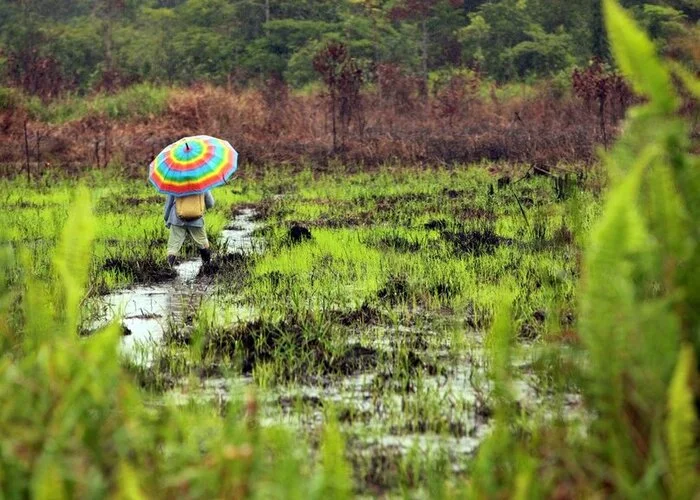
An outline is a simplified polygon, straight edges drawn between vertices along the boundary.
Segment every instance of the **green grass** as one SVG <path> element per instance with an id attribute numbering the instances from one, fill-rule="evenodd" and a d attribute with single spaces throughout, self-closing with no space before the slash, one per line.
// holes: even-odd
<path id="1" fill-rule="evenodd" d="M 164 195 L 159 195 L 147 181 L 136 181 L 94 173 L 82 181 L 88 188 L 96 219 L 96 242 L 91 261 L 89 290 L 102 292 L 136 282 L 148 280 L 150 274 L 166 273 L 165 248 L 169 232 L 163 222 Z M 28 187 L 20 180 L 1 182 L 8 211 L 3 238 L 19 250 L 31 256 L 33 274 L 42 279 L 51 279 L 51 253 L 68 215 L 68 210 L 75 191 L 75 181 L 48 178 L 40 182 L 41 188 Z M 207 229 L 216 248 L 218 235 L 231 219 L 231 206 L 233 202 L 249 202 L 259 200 L 261 195 L 246 184 L 240 183 L 233 187 L 216 191 L 217 206 L 207 214 Z M 190 255 L 195 255 L 195 249 L 189 246 L 184 249 Z"/>
<path id="2" fill-rule="evenodd" d="M 25 108 L 32 117 L 47 123 L 59 124 L 91 117 L 96 117 L 111 120 L 152 119 L 163 113 L 166 109 L 171 92 L 170 88 L 145 83 L 131 86 L 113 94 L 99 93 L 88 97 L 68 95 L 44 104 L 38 97 L 24 95 L 20 92 L 11 88 L 0 88 L 0 110 L 21 107 Z"/>

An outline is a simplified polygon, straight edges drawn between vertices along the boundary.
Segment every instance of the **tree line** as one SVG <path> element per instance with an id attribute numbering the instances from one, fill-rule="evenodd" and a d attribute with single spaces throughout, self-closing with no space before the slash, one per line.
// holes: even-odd
<path id="1" fill-rule="evenodd" d="M 342 42 L 368 82 L 376 81 L 378 66 L 396 66 L 427 83 L 442 72 L 471 71 L 498 82 L 525 81 L 571 73 L 573 67 L 585 65 L 593 58 L 604 62 L 610 61 L 600 13 L 600 0 L 331 0 L 45 0 L 0 0 L 0 76 L 3 84 L 22 88 L 28 93 L 50 97 L 66 92 L 83 93 L 94 90 L 110 90 L 138 82 L 187 85 L 202 82 L 248 85 L 273 78 L 298 88 L 323 79 L 314 66 L 314 60 L 329 43 Z M 700 4 L 694 0 L 629 0 L 625 2 L 666 54 L 696 64 Z"/>

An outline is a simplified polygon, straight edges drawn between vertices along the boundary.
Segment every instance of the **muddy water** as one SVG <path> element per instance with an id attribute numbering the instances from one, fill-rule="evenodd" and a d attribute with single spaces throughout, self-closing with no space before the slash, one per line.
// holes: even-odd
<path id="1" fill-rule="evenodd" d="M 480 402 L 493 388 L 484 378 L 485 354 L 481 346 L 472 346 L 467 357 L 444 358 L 443 363 L 450 368 L 441 375 L 423 375 L 407 388 L 381 383 L 382 374 L 375 372 L 365 372 L 337 379 L 324 379 L 312 384 L 292 384 L 254 390 L 260 403 L 261 425 L 284 424 L 306 436 L 318 434 L 327 416 L 327 408 L 334 408 L 346 437 L 353 462 L 373 461 L 380 457 L 395 457 L 417 452 L 427 455 L 439 451 L 449 457 L 453 472 L 467 471 L 468 462 L 492 428 L 490 412 Z M 251 377 L 236 376 L 185 381 L 165 396 L 177 405 L 194 401 L 201 403 L 207 402 L 222 406 L 256 385 Z M 528 345 L 519 350 L 513 361 L 513 395 L 523 412 L 549 420 L 555 418 L 551 398 L 539 389 L 539 381 L 528 368 L 536 354 Z M 586 416 L 581 412 L 580 396 L 566 393 L 565 410 L 568 421 L 582 430 Z"/>
<path id="2" fill-rule="evenodd" d="M 173 280 L 153 286 L 141 286 L 119 291 L 103 297 L 105 308 L 105 314 L 100 323 L 104 324 L 117 316 L 121 316 L 126 335 L 122 338 L 121 351 L 137 363 L 148 363 L 151 358 L 150 350 L 159 344 L 169 321 L 179 321 L 187 312 L 196 310 L 201 302 L 211 291 L 211 281 L 197 278 L 202 264 L 199 259 L 185 261 L 175 266 L 177 276 Z M 257 225 L 253 220 L 255 213 L 252 209 L 246 209 L 241 211 L 221 234 L 223 252 L 228 254 L 236 252 L 249 252 L 257 250 L 252 234 Z"/>

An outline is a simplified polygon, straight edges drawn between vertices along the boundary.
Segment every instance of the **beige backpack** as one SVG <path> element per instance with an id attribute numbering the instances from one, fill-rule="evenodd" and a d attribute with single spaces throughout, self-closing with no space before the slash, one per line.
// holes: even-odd
<path id="1" fill-rule="evenodd" d="M 181 197 L 176 197 L 175 202 L 176 214 L 181 220 L 188 221 L 198 219 L 204 215 L 205 207 L 204 194 L 196 194 L 198 195 L 193 195 Z"/>

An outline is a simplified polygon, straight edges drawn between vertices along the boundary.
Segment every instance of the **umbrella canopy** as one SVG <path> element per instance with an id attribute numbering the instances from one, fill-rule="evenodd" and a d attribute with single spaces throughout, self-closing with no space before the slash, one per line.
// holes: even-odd
<path id="1" fill-rule="evenodd" d="M 149 167 L 149 179 L 160 193 L 182 196 L 202 193 L 210 189 L 225 183 L 228 179 L 237 169 L 238 154 L 228 141 L 204 135 L 183 138 L 165 148 L 151 163 Z"/>

